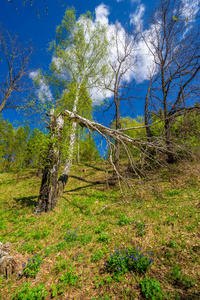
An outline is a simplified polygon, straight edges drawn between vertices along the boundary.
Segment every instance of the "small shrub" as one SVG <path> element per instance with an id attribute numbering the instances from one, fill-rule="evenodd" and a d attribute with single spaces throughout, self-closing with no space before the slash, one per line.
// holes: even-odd
<path id="1" fill-rule="evenodd" d="M 41 257 L 36 255 L 35 254 L 33 258 L 29 258 L 27 259 L 28 263 L 22 265 L 24 269 L 23 272 L 24 275 L 28 277 L 36 277 L 37 274 L 39 270 L 40 265 L 42 261 Z"/>
<path id="2" fill-rule="evenodd" d="M 79 240 L 80 244 L 84 244 L 83 245 L 87 244 L 92 241 L 92 235 L 90 234 L 85 234 L 87 235 L 80 236 Z"/>
<path id="3" fill-rule="evenodd" d="M 140 280 L 139 284 L 141 287 L 141 292 L 145 299 L 158 300 L 166 299 L 167 297 L 163 292 L 161 286 L 160 282 L 159 282 L 154 279 L 146 278 L 144 278 Z"/>
<path id="4" fill-rule="evenodd" d="M 66 290 L 64 285 L 61 283 L 56 284 L 58 285 L 53 284 L 51 287 L 50 291 L 51 293 L 51 297 L 54 298 L 55 296 L 63 294 L 65 291 Z"/>
<path id="5" fill-rule="evenodd" d="M 116 249 L 114 253 L 115 254 L 110 254 L 110 256 L 106 262 L 104 263 L 106 267 L 109 272 L 121 273 L 125 273 L 130 271 L 134 271 L 140 273 L 145 273 L 145 272 L 150 266 L 150 265 L 153 261 L 153 259 L 147 257 L 136 248 L 134 249 L 122 249 L 124 250 Z M 151 255 L 153 255 L 152 252 Z"/>
<path id="6" fill-rule="evenodd" d="M 64 237 L 64 238 L 67 242 L 71 242 L 79 240 L 78 239 L 78 237 L 77 233 L 78 229 L 77 228 L 73 231 L 70 229 L 68 229 Z"/>
<path id="7" fill-rule="evenodd" d="M 78 275 L 74 275 L 73 272 L 76 269 L 74 268 L 70 268 L 69 270 L 62 275 L 59 279 L 59 282 L 60 280 L 63 284 L 68 285 L 72 285 L 72 286 L 76 285 L 76 284 L 79 280 L 79 279 Z"/>
<path id="8" fill-rule="evenodd" d="M 27 283 L 20 287 L 20 288 L 17 293 L 13 294 L 11 298 L 13 300 L 42 300 L 46 298 L 48 294 L 49 293 L 45 290 L 45 286 L 44 284 L 40 284 L 39 286 L 31 288 L 29 287 L 31 283 Z"/>
<path id="9" fill-rule="evenodd" d="M 67 247 L 67 245 L 66 241 L 62 241 L 58 243 L 53 247 L 59 252 L 62 251 Z"/>
<path id="10" fill-rule="evenodd" d="M 103 225 L 101 226 L 100 226 L 94 229 L 94 233 L 96 234 L 100 234 L 105 228 L 107 226 Z"/>
<path id="11" fill-rule="evenodd" d="M 125 216 L 123 215 L 121 216 L 120 217 L 120 218 L 118 222 L 118 225 L 123 226 L 131 224 L 131 220 Z"/>
<path id="12" fill-rule="evenodd" d="M 179 194 L 181 192 L 177 190 L 170 190 L 166 192 L 166 196 L 174 196 Z"/>
<path id="13" fill-rule="evenodd" d="M 55 267 L 54 270 L 56 274 L 57 274 L 66 269 L 68 265 L 68 262 L 66 260 L 62 260 L 58 262 L 57 262 Z"/>
<path id="14" fill-rule="evenodd" d="M 100 260 L 102 258 L 103 258 L 104 255 L 101 250 L 99 250 L 95 252 L 92 257 L 91 260 L 93 262 Z"/>
<path id="15" fill-rule="evenodd" d="M 178 246 L 176 242 L 172 240 L 170 240 L 168 244 L 168 247 L 175 248 L 179 247 Z"/>
<path id="16" fill-rule="evenodd" d="M 62 226 L 62 228 L 66 230 L 66 229 L 70 229 L 70 224 L 67 222 L 65 222 Z"/>
<path id="17" fill-rule="evenodd" d="M 33 239 L 38 240 L 43 239 L 50 234 L 49 230 L 46 229 L 42 230 L 37 228 L 32 235 Z"/>
<path id="18" fill-rule="evenodd" d="M 96 240 L 99 242 L 106 242 L 110 239 L 110 235 L 106 233 L 103 233 L 99 235 Z"/>

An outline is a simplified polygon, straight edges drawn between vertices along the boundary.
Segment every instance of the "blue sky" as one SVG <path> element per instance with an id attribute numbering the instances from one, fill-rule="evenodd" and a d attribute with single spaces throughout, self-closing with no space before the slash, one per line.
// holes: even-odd
<path id="1" fill-rule="evenodd" d="M 107 0 L 102 2 L 97 0 L 89 1 L 72 0 L 62 1 L 66 5 L 64 6 L 57 0 L 47 0 L 48 14 L 45 16 L 45 8 L 44 1 L 40 0 L 35 0 L 34 8 L 28 4 L 25 6 L 18 4 L 17 7 L 18 11 L 17 12 L 13 5 L 6 0 L 2 0 L 0 10 L 0 22 L 10 31 L 19 36 L 19 38 L 23 43 L 31 39 L 35 52 L 31 61 L 31 65 L 32 69 L 36 69 L 40 68 L 47 71 L 51 60 L 51 55 L 47 54 L 48 44 L 54 39 L 56 26 L 60 24 L 67 6 L 74 6 L 77 11 L 77 16 L 88 11 L 95 12 L 95 8 L 104 4 L 109 13 L 109 24 L 114 23 L 118 20 L 123 26 L 130 26 L 130 15 L 138 11 L 142 5 L 145 9 L 144 14 L 148 15 L 148 11 L 152 10 L 155 1 L 124 0 Z M 3 114 L 5 118 L 9 118 L 11 122 L 17 119 L 21 120 L 21 116 L 10 110 L 5 110 Z M 102 117 L 105 122 L 105 116 L 99 112 L 95 114 L 97 120 L 101 122 Z M 125 105 L 122 110 L 125 116 L 129 110 L 128 116 L 130 114 L 130 106 L 128 109 Z M 135 115 L 142 113 L 140 107 L 136 104 L 135 111 Z M 40 11 L 40 15 L 39 19 L 35 9 Z M 17 0 L 13 3 L 22 2 Z"/>
<path id="2" fill-rule="evenodd" d="M 118 20 L 120 23 L 121 29 L 128 28 L 133 30 L 137 28 L 137 26 L 143 26 L 144 31 L 146 28 L 146 22 L 148 25 L 148 17 L 155 7 L 157 1 L 149 0 L 107 0 L 103 1 L 93 0 L 82 1 L 78 0 L 50 0 L 46 0 L 48 8 L 48 13 L 45 17 L 45 5 L 43 0 L 34 0 L 34 7 L 32 7 L 28 4 L 25 6 L 17 4 L 18 12 L 11 3 L 6 0 L 1 0 L 0 13 L 0 22 L 10 31 L 19 36 L 20 40 L 24 43 L 31 39 L 35 52 L 31 61 L 31 67 L 34 71 L 40 68 L 47 72 L 52 58 L 52 56 L 46 53 L 49 44 L 55 37 L 55 32 L 56 28 L 61 22 L 67 6 L 74 6 L 77 11 L 77 16 L 88 11 L 95 12 L 96 8 L 96 18 L 102 19 L 106 19 L 110 28 Z M 147 72 L 147 67 L 150 59 L 147 53 L 142 62 L 140 67 L 137 71 L 137 77 L 132 74 L 132 79 L 138 80 L 141 84 L 135 94 L 139 97 L 139 96 L 143 95 L 145 79 Z M 121 108 L 121 115 L 135 117 L 143 114 L 143 108 L 142 101 L 136 100 L 132 102 L 134 110 L 127 104 L 122 103 Z M 114 110 L 110 109 L 107 113 L 103 114 L 102 110 L 94 113 L 95 119 L 101 123 L 109 125 L 110 121 L 114 115 Z M 9 118 L 11 122 L 16 119 L 20 120 L 23 118 L 13 111 L 5 110 L 3 114 L 5 118 Z M 39 19 L 35 10 L 40 11 L 40 15 Z M 182 0 L 189 4 L 193 0 Z M 13 0 L 14 3 L 22 2 L 22 0 Z M 65 6 L 61 5 L 65 2 Z"/>

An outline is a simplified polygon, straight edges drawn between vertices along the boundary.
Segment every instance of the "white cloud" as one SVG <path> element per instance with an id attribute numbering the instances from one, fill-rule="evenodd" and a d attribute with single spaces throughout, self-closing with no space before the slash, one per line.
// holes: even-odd
<path id="1" fill-rule="evenodd" d="M 141 82 L 149 78 L 149 70 L 154 66 L 153 57 L 143 40 L 140 40 L 138 44 L 137 43 L 132 47 L 133 44 L 130 43 L 130 48 L 129 64 L 131 65 L 125 73 L 121 81 L 128 83 L 135 79 L 137 82 Z M 103 5 L 99 5 L 101 6 L 96 8 L 97 15 L 95 21 L 103 20 L 103 24 L 106 24 L 108 29 L 107 30 L 108 39 L 112 40 L 113 38 L 116 39 L 116 26 L 117 28 L 117 45 L 113 42 L 109 50 L 109 59 L 108 63 L 115 64 L 115 69 L 119 65 L 118 58 L 124 56 L 124 46 L 126 42 L 127 35 L 125 30 L 121 23 L 117 22 L 114 24 L 109 22 L 108 15 L 109 17 L 109 8 Z M 93 103 L 97 104 L 105 98 L 109 98 L 113 96 L 112 92 L 103 88 L 92 88 L 91 94 L 92 94 Z M 136 10 L 131 16 L 131 24 L 135 25 L 138 30 L 140 25 L 141 27 L 143 23 L 142 19 L 145 9 L 144 5 L 139 5 Z M 138 57 L 140 57 L 139 62 L 136 62 Z M 109 82 L 110 78 L 107 78 L 106 82 Z M 126 68 L 126 62 L 123 67 Z M 150 34 L 147 31 L 146 35 Z M 133 36 L 128 39 L 134 38 Z"/>
<path id="2" fill-rule="evenodd" d="M 133 14 L 130 14 L 130 24 L 134 25 L 136 28 L 136 30 L 138 30 L 143 27 L 143 22 L 142 18 L 144 14 L 145 10 L 145 6 L 142 4 L 138 6 L 136 10 Z"/>
<path id="3" fill-rule="evenodd" d="M 39 71 L 34 71 L 29 73 L 29 77 L 33 80 L 38 81 L 38 89 L 36 91 L 37 94 L 39 99 L 43 102 L 46 100 L 50 101 L 54 99 L 53 98 L 52 94 L 48 85 L 45 81 L 45 80 L 39 73 Z"/>
<path id="4" fill-rule="evenodd" d="M 105 5 L 102 2 L 102 4 L 95 8 L 95 12 L 96 16 L 95 21 L 105 25 L 108 25 L 108 19 L 109 11 L 109 7 Z"/>

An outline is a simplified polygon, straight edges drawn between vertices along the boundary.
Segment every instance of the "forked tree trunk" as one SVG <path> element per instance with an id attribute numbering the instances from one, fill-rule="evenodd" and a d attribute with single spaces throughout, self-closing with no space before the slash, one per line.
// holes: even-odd
<path id="1" fill-rule="evenodd" d="M 53 209 L 57 203 L 56 191 L 57 187 L 57 179 L 60 161 L 60 143 L 62 136 L 62 131 L 64 123 L 63 117 L 61 115 L 56 118 L 53 110 L 51 110 L 50 115 L 50 129 L 52 136 L 52 142 L 49 147 L 45 165 L 43 173 L 40 191 L 39 200 L 37 205 L 35 209 L 35 214 L 38 214 L 42 212 L 46 212 Z"/>

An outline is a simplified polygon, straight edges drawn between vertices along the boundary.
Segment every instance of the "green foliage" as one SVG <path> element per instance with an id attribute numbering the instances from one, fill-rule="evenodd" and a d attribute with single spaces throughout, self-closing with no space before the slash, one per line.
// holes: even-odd
<path id="1" fill-rule="evenodd" d="M 54 270 L 56 274 L 58 274 L 62 271 L 66 269 L 68 265 L 68 262 L 67 261 L 62 259 L 62 260 L 57 262 L 55 267 Z"/>
<path id="2" fill-rule="evenodd" d="M 58 242 L 58 243 L 53 246 L 55 247 L 53 247 L 55 252 L 59 252 L 64 250 L 64 248 L 65 250 L 67 246 L 67 242 L 65 241 L 62 241 Z"/>
<path id="3" fill-rule="evenodd" d="M 199 148 L 200 144 L 200 117 L 199 113 L 194 111 L 186 114 L 177 118 L 172 127 L 171 130 L 174 141 L 180 145 L 184 145 L 188 148 L 194 152 L 197 152 Z"/>
<path id="4" fill-rule="evenodd" d="M 114 253 L 115 254 L 110 254 L 110 256 L 105 263 L 106 268 L 109 272 L 120 273 L 124 273 L 128 272 L 133 271 L 140 273 L 145 273 L 148 268 L 153 261 L 152 257 L 151 259 L 146 256 L 142 253 L 141 254 L 140 250 L 137 248 L 134 249 L 122 249 L 124 250 L 116 249 Z"/>
<path id="5" fill-rule="evenodd" d="M 65 285 L 69 285 L 73 286 L 77 284 L 79 280 L 79 276 L 78 275 L 74 275 L 73 272 L 76 269 L 71 267 L 70 266 L 69 270 L 64 273 L 59 279 L 59 281 L 60 281 Z"/>
<path id="6" fill-rule="evenodd" d="M 104 257 L 104 255 L 102 251 L 101 250 L 97 250 L 93 255 L 91 259 L 92 263 L 93 262 L 97 261 Z"/>
<path id="7" fill-rule="evenodd" d="M 145 277 L 139 281 L 139 285 L 141 286 L 141 292 L 145 299 L 158 300 L 167 299 L 167 296 L 163 293 L 160 282 L 156 281 L 153 277 L 153 279 L 147 278 Z"/>
<path id="8" fill-rule="evenodd" d="M 92 235 L 88 233 L 88 234 L 81 235 L 79 238 L 79 244 L 85 245 L 92 241 Z"/>
<path id="9" fill-rule="evenodd" d="M 17 293 L 13 294 L 11 298 L 13 300 L 43 300 L 47 297 L 48 293 L 45 288 L 45 285 L 43 284 L 41 284 L 35 287 L 32 288 L 28 287 L 32 284 L 31 283 L 27 283 L 23 285 L 18 289 Z"/>
<path id="10" fill-rule="evenodd" d="M 58 285 L 53 284 L 51 287 L 51 294 L 52 298 L 57 297 L 55 296 L 60 295 L 64 293 L 65 291 L 65 286 L 61 283 L 56 284 Z"/>
<path id="11" fill-rule="evenodd" d="M 34 257 L 32 258 L 28 258 L 28 262 L 27 264 L 23 264 L 24 270 L 23 269 L 23 274 L 28 277 L 36 277 L 37 274 L 39 270 L 41 262 L 42 262 L 42 258 L 38 255 L 34 255 Z"/>
<path id="12" fill-rule="evenodd" d="M 96 239 L 98 242 L 106 242 L 110 239 L 110 235 L 106 233 L 103 233 L 99 235 Z"/>
<path id="13" fill-rule="evenodd" d="M 95 161 L 100 160 L 100 155 L 96 147 L 94 139 L 89 132 L 88 134 L 84 135 L 81 139 L 79 145 L 80 157 L 80 161 L 86 162 L 91 161 Z"/>
<path id="14" fill-rule="evenodd" d="M 127 225 L 131 224 L 131 220 L 127 217 L 125 215 L 121 215 L 123 216 L 120 216 L 120 220 L 118 221 L 118 225 L 124 226 Z"/>
<path id="15" fill-rule="evenodd" d="M 1 119 L 0 132 L 0 163 L 3 168 L 9 171 L 10 170 L 17 172 L 19 172 L 27 167 L 31 165 L 33 166 L 37 166 L 40 160 L 45 154 L 45 152 L 48 146 L 48 136 L 47 136 L 41 132 L 36 128 L 31 132 L 29 126 L 24 126 L 26 127 L 21 126 L 16 129 L 14 129 L 12 124 L 8 121 Z"/>
<path id="16" fill-rule="evenodd" d="M 97 234 L 101 233 L 105 228 L 107 226 L 103 225 L 102 226 L 98 226 L 98 227 L 94 229 L 94 233 Z"/>
<path id="17" fill-rule="evenodd" d="M 177 248 L 178 247 L 177 242 L 176 242 L 172 240 L 170 240 L 168 244 L 168 247 L 175 248 Z"/>
<path id="18" fill-rule="evenodd" d="M 176 284 L 180 286 L 181 285 L 187 288 L 189 288 L 195 285 L 195 284 L 194 280 L 193 280 L 186 275 L 182 273 L 180 268 L 178 267 L 180 266 L 174 265 L 172 268 L 172 277 L 174 281 L 174 284 Z"/>

